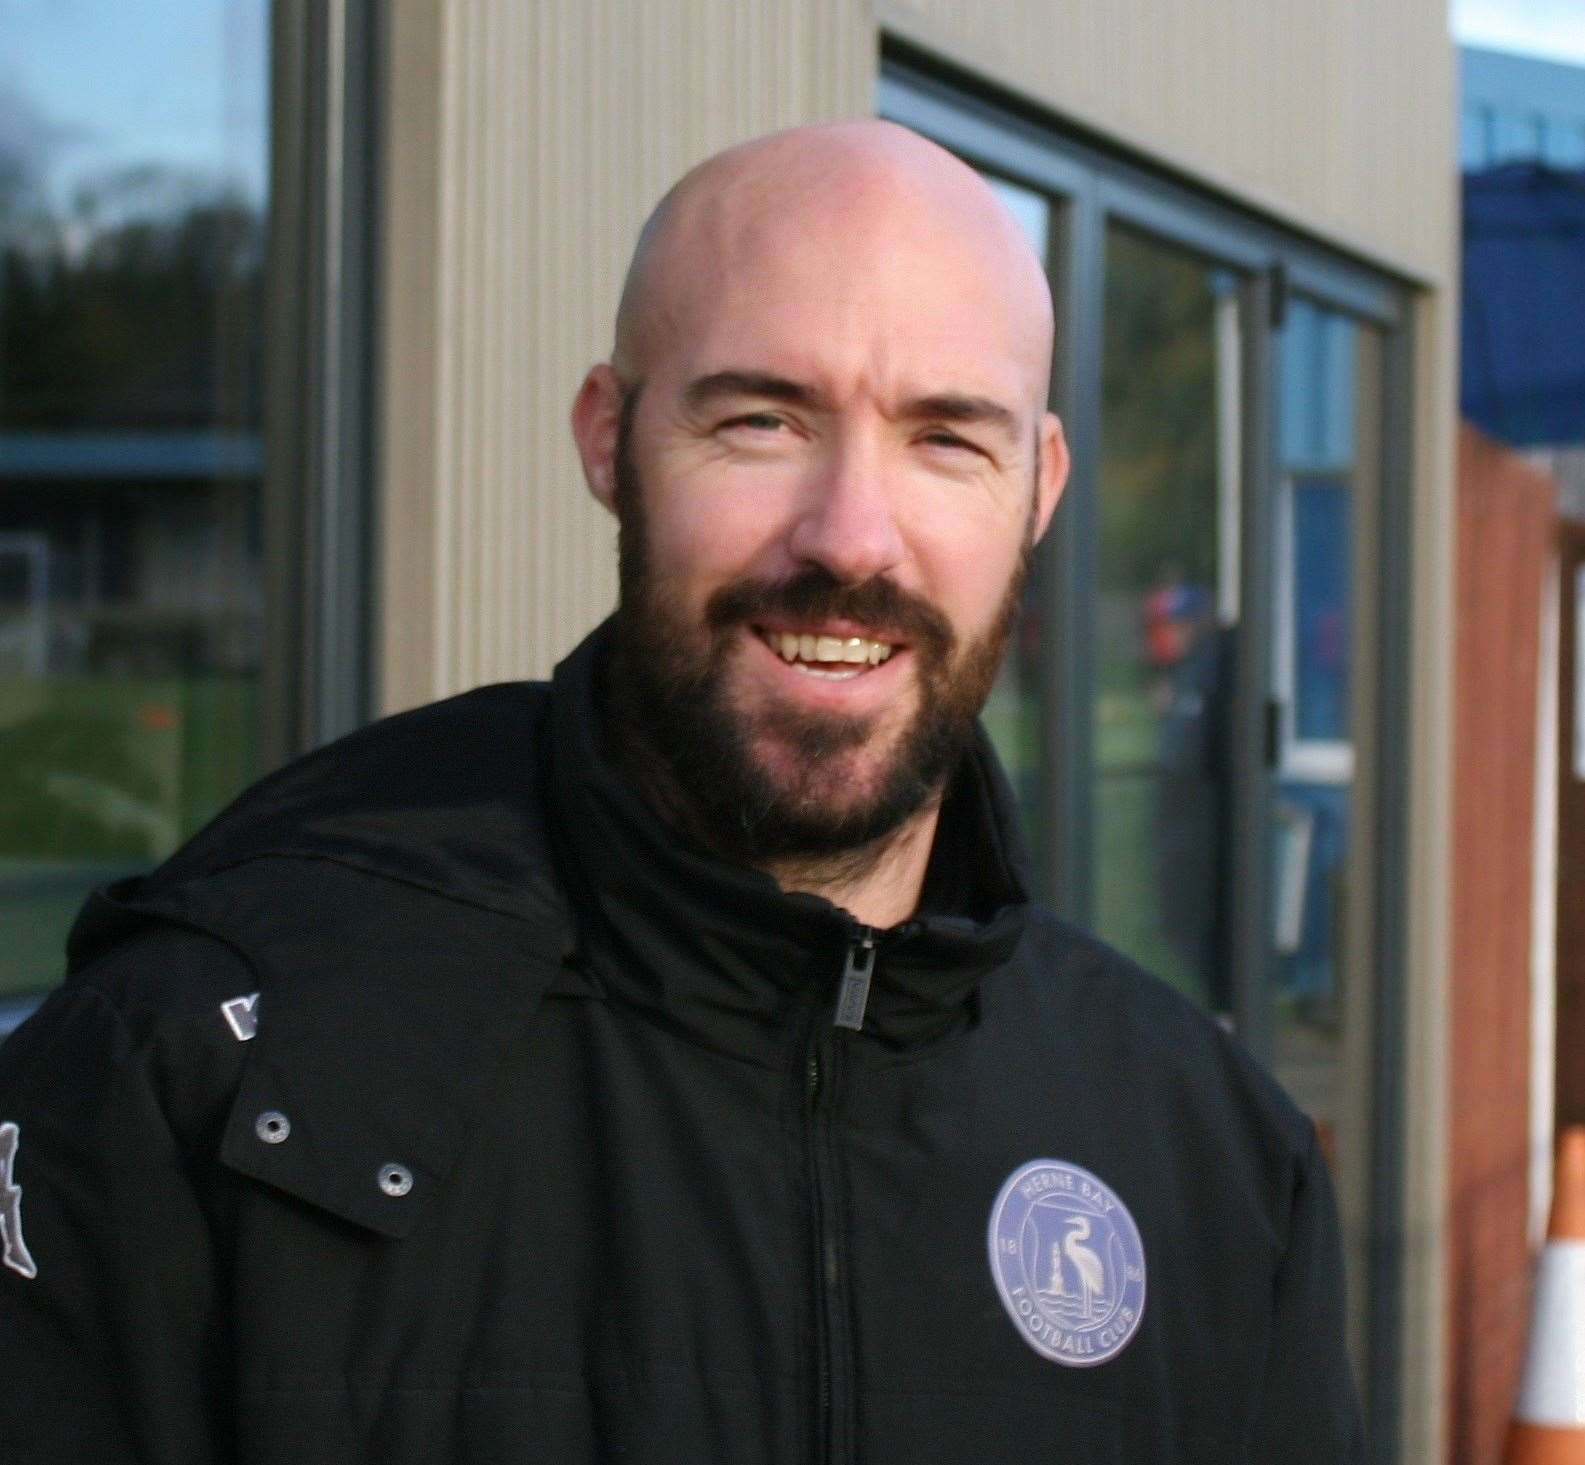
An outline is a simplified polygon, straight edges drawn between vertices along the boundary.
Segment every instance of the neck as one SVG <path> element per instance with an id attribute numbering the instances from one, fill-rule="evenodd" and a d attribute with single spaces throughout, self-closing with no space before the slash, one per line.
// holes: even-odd
<path id="1" fill-rule="evenodd" d="M 793 857 L 769 861 L 759 866 L 785 891 L 815 894 L 848 911 L 859 923 L 878 928 L 891 927 L 911 917 L 918 908 L 939 818 L 939 803 L 933 803 L 883 839 L 843 854 L 802 859 Z"/>

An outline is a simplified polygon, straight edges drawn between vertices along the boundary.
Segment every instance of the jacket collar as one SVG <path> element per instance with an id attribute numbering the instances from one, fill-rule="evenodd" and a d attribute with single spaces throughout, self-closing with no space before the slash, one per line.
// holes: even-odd
<path id="1" fill-rule="evenodd" d="M 816 895 L 782 892 L 768 875 L 715 858 L 661 821 L 602 753 L 597 684 L 613 635 L 608 621 L 556 668 L 545 785 L 562 877 L 578 915 L 582 956 L 611 994 L 660 1014 L 711 1045 L 767 1062 L 785 1052 L 789 1020 L 832 1008 L 844 959 L 860 928 L 850 914 Z M 1012 800 L 982 729 L 948 791 L 926 881 L 925 906 L 915 918 L 880 934 L 863 1030 L 893 1049 L 914 1049 L 970 1022 L 980 979 L 1009 959 L 1022 934 L 1028 907 L 1023 856 Z"/>

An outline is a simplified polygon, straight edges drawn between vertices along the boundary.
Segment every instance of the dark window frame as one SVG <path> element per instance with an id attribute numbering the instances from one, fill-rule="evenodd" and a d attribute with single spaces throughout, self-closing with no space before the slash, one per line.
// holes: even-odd
<path id="1" fill-rule="evenodd" d="M 374 713 L 373 626 L 375 622 L 374 511 L 379 212 L 380 10 L 374 0 L 274 0 L 272 9 L 271 178 L 265 489 L 267 580 L 264 758 L 266 768 L 359 727 Z"/>

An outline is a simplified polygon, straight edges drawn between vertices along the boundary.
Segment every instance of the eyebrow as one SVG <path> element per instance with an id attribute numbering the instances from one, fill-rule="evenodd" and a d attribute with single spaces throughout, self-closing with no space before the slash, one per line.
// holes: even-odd
<path id="1" fill-rule="evenodd" d="M 708 374 L 692 380 L 683 391 L 684 405 L 697 410 L 723 397 L 752 396 L 813 408 L 825 406 L 824 396 L 808 385 L 769 373 L 744 370 L 730 369 Z"/>
<path id="2" fill-rule="evenodd" d="M 1016 414 L 1006 406 L 987 397 L 952 393 L 943 393 L 917 398 L 904 405 L 904 415 L 919 418 L 929 418 L 958 423 L 983 424 L 1015 438 L 1019 432 Z"/>
<path id="3" fill-rule="evenodd" d="M 828 404 L 824 395 L 810 385 L 770 373 L 728 368 L 696 378 L 686 386 L 682 396 L 687 407 L 697 410 L 723 397 L 753 396 L 819 410 Z M 956 423 L 984 425 L 1014 438 L 1018 435 L 1018 417 L 1009 407 L 988 397 L 953 392 L 922 395 L 903 404 L 899 416 L 915 419 L 927 418 Z"/>

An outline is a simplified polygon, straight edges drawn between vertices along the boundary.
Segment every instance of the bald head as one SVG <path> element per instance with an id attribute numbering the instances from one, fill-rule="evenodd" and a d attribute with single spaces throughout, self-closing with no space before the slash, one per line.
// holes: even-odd
<path id="1" fill-rule="evenodd" d="M 643 227 L 627 276 L 617 318 L 613 365 L 629 385 L 647 377 L 651 361 L 688 330 L 701 293 L 750 288 L 769 257 L 802 250 L 818 271 L 823 254 L 833 267 L 870 250 L 933 249 L 985 283 L 993 282 L 1018 349 L 1030 350 L 1041 363 L 1049 361 L 1053 313 L 1045 272 L 1015 220 L 981 177 L 956 157 L 915 133 L 885 121 L 868 120 L 798 128 L 754 140 L 707 159 L 682 178 L 661 201 Z"/>

